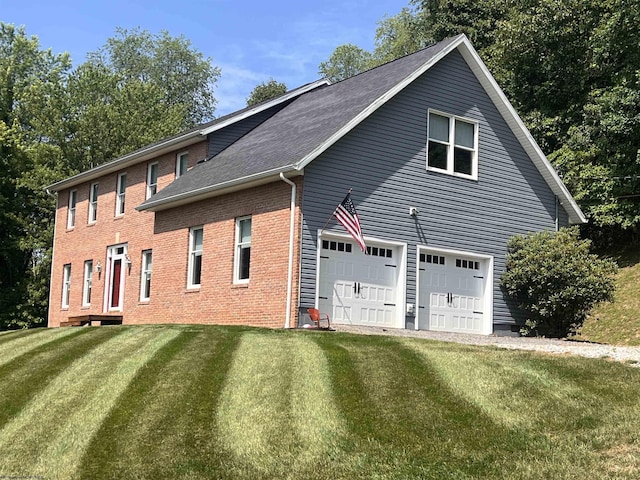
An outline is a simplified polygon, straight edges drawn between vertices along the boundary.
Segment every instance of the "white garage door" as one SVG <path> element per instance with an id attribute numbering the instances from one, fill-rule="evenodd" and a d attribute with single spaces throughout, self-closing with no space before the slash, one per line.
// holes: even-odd
<path id="1" fill-rule="evenodd" d="M 398 264 L 398 252 L 396 248 L 385 246 L 368 246 L 369 255 L 365 255 L 356 244 L 348 241 L 321 240 L 319 291 L 319 309 L 323 312 L 329 312 L 332 322 L 340 324 L 385 326 L 396 326 L 398 304 L 397 300 Z"/>
<path id="2" fill-rule="evenodd" d="M 484 295 L 486 271 L 485 261 L 463 256 L 426 253 L 420 253 L 419 264 L 419 276 L 420 286 L 419 297 L 420 303 L 418 311 L 420 329 L 453 332 L 476 333 L 487 333 L 485 324 L 487 317 L 484 311 Z"/>

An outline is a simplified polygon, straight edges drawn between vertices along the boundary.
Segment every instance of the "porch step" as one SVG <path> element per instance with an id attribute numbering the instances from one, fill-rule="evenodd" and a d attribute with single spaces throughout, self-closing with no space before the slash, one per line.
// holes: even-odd
<path id="1" fill-rule="evenodd" d="M 60 322 L 60 327 L 69 326 L 99 325 L 120 325 L 123 321 L 123 315 L 81 315 L 79 316 L 74 316 L 70 317 L 65 321 Z"/>

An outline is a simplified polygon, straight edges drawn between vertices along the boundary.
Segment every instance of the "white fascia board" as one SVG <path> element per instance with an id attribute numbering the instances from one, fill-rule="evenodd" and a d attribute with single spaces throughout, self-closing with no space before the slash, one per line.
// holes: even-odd
<path id="1" fill-rule="evenodd" d="M 566 209 L 572 224 L 586 223 L 587 219 L 570 193 L 514 108 L 467 38 L 465 37 L 459 45 L 460 52 L 472 71 L 487 93 L 504 119 L 551 189 Z"/>
<path id="2" fill-rule="evenodd" d="M 203 135 L 207 135 L 215 131 L 266 110 L 272 107 L 315 89 L 321 86 L 331 84 L 327 79 L 321 79 L 293 90 L 274 99 L 261 104 L 251 109 L 249 109 L 237 115 L 233 115 L 228 119 L 204 129 L 199 132 Z"/>
<path id="3" fill-rule="evenodd" d="M 280 173 L 294 173 L 289 178 L 303 174 L 292 167 L 288 166 L 261 172 L 229 181 L 205 187 L 144 204 L 134 207 L 139 211 L 159 211 L 183 205 L 189 203 L 193 203 L 204 199 L 250 188 L 272 182 L 280 181 Z"/>
<path id="4" fill-rule="evenodd" d="M 359 114 L 346 124 L 339 130 L 299 161 L 295 164 L 297 169 L 302 169 L 364 120 L 383 105 L 443 58 L 456 48 L 466 38 L 462 33 L 448 46 L 411 74 L 373 102 Z"/>
<path id="5" fill-rule="evenodd" d="M 95 179 L 107 174 L 122 170 L 132 165 L 145 161 L 176 149 L 180 149 L 204 140 L 199 131 L 192 131 L 160 143 L 149 146 L 80 173 L 61 181 L 55 183 L 46 187 L 47 191 L 55 192 L 78 185 L 87 181 Z"/>

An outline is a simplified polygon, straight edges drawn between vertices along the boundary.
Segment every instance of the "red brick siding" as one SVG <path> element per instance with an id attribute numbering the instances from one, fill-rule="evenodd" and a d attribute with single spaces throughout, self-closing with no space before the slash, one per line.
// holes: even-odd
<path id="1" fill-rule="evenodd" d="M 59 192 L 54 249 L 49 326 L 57 326 L 69 316 L 103 312 L 107 246 L 126 242 L 133 264 L 126 275 L 123 313 L 124 323 L 211 323 L 282 327 L 285 323 L 291 186 L 281 181 L 160 212 L 138 212 L 133 209 L 145 200 L 147 164 L 155 161 L 159 162 L 158 190 L 174 180 L 176 154 L 184 149 L 127 169 L 126 214 L 114 219 L 117 172 L 99 179 L 100 187 L 97 223 L 87 226 L 90 181 L 78 187 L 76 225 L 74 229 L 66 230 L 68 190 Z M 246 215 L 252 215 L 252 242 L 250 280 L 247 284 L 233 285 L 233 268 L 235 241 L 235 218 Z M 186 289 L 189 240 L 189 227 L 204 226 L 202 279 L 200 289 L 193 291 Z M 291 326 L 297 325 L 297 317 L 301 215 L 299 205 L 296 210 Z M 153 249 L 153 266 L 150 301 L 139 302 L 142 250 Z M 93 258 L 94 268 L 91 307 L 81 308 L 84 261 Z M 70 309 L 61 309 L 63 264 L 72 263 Z M 189 148 L 190 163 L 204 157 L 207 147 L 204 142 Z M 298 187 L 297 206 L 301 201 L 302 176 L 296 180 Z M 98 261 L 103 265 L 100 278 L 94 269 Z"/>
<path id="2" fill-rule="evenodd" d="M 157 213 L 154 239 L 152 291 L 148 310 L 150 314 L 145 322 L 207 323 L 238 324 L 271 327 L 284 327 L 286 314 L 288 251 L 291 187 L 282 182 L 278 182 Z M 247 284 L 233 284 L 236 217 L 252 216 L 252 233 L 250 279 Z M 198 290 L 187 290 L 189 228 L 203 224 L 203 258 L 201 286 Z M 294 279 L 291 309 L 291 327 L 296 325 L 300 231 L 300 210 L 297 206 L 294 247 Z M 302 182 L 301 177 L 297 182 L 300 193 Z"/>
<path id="3" fill-rule="evenodd" d="M 174 181 L 176 154 L 187 149 L 182 149 L 119 171 L 58 192 L 58 204 L 56 215 L 49 315 L 49 326 L 57 326 L 69 316 L 103 313 L 107 246 L 126 242 L 133 261 L 131 272 L 126 279 L 125 312 L 130 305 L 137 305 L 140 277 L 140 251 L 146 248 L 152 248 L 153 236 L 154 212 L 137 212 L 134 208 L 145 200 L 147 167 L 149 163 L 158 162 L 158 191 Z M 82 292 L 85 260 L 93 260 L 94 266 L 91 307 L 82 307 Z M 127 184 L 125 202 L 125 215 L 115 217 L 116 199 L 116 185 L 118 174 L 127 172 Z M 69 309 L 61 309 L 63 264 L 72 264 Z M 99 186 L 97 221 L 88 225 L 89 195 L 90 185 L 97 182 Z M 77 190 L 76 215 L 75 228 L 67 229 L 69 190 Z M 188 147 L 190 167 L 206 155 L 206 141 Z M 102 274 L 98 275 L 94 268 L 99 261 L 103 266 Z M 138 293 L 134 299 L 132 292 L 135 284 Z"/>

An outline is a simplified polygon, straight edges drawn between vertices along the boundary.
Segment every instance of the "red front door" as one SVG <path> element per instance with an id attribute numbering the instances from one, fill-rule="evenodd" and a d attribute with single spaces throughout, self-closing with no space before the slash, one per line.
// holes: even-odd
<path id="1" fill-rule="evenodd" d="M 115 259 L 113 262 L 112 283 L 111 288 L 111 301 L 110 308 L 118 308 L 120 305 L 120 291 L 121 277 L 122 259 Z"/>

